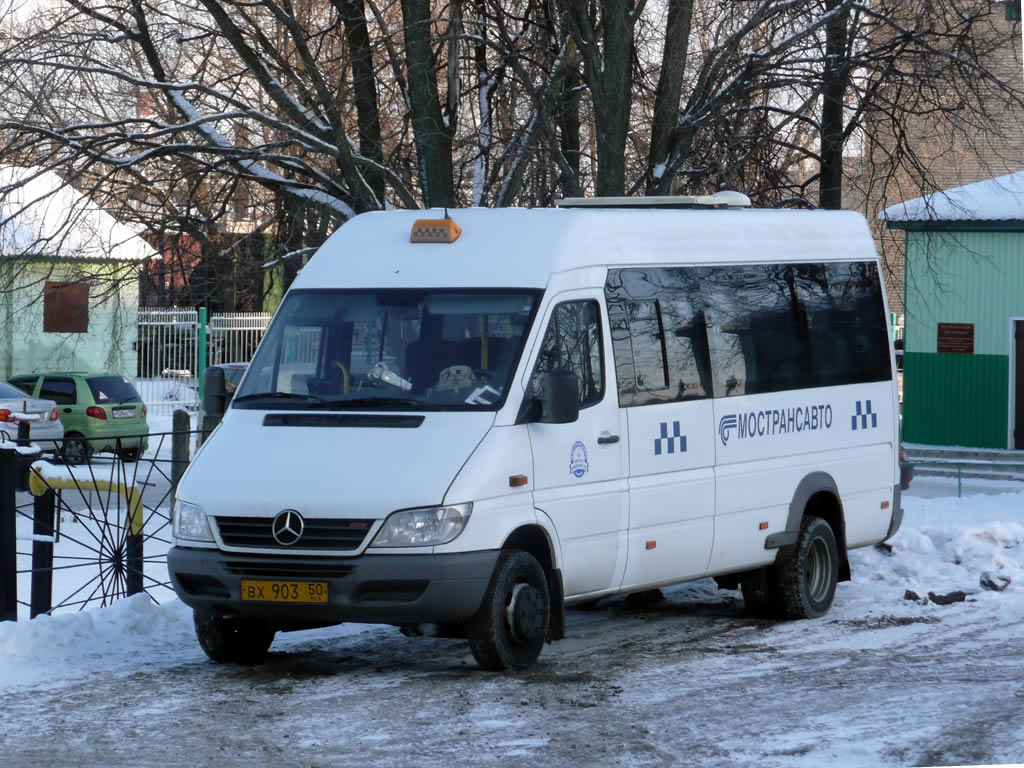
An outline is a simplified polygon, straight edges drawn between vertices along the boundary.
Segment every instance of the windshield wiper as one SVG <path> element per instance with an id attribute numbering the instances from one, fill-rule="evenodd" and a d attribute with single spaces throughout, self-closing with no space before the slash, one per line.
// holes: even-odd
<path id="1" fill-rule="evenodd" d="M 295 399 L 317 404 L 319 406 L 331 406 L 336 404 L 321 397 L 312 394 L 284 392 L 276 391 L 275 392 L 253 393 L 240 396 L 233 398 L 232 402 L 240 402 L 258 399 Z"/>
<path id="2" fill-rule="evenodd" d="M 394 397 L 362 397 L 358 398 L 335 400 L 331 402 L 332 406 L 340 409 L 365 407 L 386 409 L 390 406 L 411 406 L 418 410 L 431 411 L 438 411 L 443 410 L 440 406 L 412 398 Z"/>

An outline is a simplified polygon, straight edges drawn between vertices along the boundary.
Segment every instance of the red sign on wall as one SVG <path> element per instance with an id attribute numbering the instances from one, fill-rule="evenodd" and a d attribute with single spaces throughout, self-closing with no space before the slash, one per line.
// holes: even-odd
<path id="1" fill-rule="evenodd" d="M 937 353 L 974 354 L 974 324 L 964 323 L 938 323 L 937 342 Z"/>

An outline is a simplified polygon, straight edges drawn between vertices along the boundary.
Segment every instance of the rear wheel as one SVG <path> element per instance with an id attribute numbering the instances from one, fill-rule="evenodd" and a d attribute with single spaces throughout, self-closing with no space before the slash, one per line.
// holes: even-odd
<path id="1" fill-rule="evenodd" d="M 778 574 L 779 597 L 783 615 L 788 618 L 816 618 L 825 614 L 832 604 L 838 579 L 838 549 L 833 531 L 824 519 L 808 515 L 802 522 L 800 532 L 791 557 L 777 566 Z"/>
<path id="2" fill-rule="evenodd" d="M 90 459 L 93 451 L 87 440 L 81 435 L 73 434 L 64 438 L 62 449 L 62 455 L 65 462 L 69 464 L 86 464 Z"/>
<path id="3" fill-rule="evenodd" d="M 197 638 L 206 655 L 215 662 L 254 665 L 262 663 L 276 634 L 267 621 L 257 619 L 233 617 L 225 617 L 211 609 L 194 609 L 194 621 Z"/>
<path id="4" fill-rule="evenodd" d="M 467 634 L 473 656 L 481 667 L 487 670 L 520 669 L 528 667 L 538 658 L 545 642 L 550 620 L 550 599 L 546 576 L 538 561 L 531 554 L 521 551 L 505 551 L 500 556 L 479 610 L 468 623 Z"/>

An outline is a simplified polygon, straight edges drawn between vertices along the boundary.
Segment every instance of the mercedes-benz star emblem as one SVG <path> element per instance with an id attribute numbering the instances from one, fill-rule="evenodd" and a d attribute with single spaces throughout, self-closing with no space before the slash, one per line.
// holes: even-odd
<path id="1" fill-rule="evenodd" d="M 304 528 L 304 522 L 298 511 L 291 509 L 284 509 L 274 519 L 272 525 L 272 533 L 275 540 L 282 546 L 289 546 L 294 544 L 301 538 Z"/>

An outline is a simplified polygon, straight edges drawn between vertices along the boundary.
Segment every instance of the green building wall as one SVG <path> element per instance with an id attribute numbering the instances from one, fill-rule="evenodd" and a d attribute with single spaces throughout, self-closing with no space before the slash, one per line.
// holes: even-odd
<path id="1" fill-rule="evenodd" d="M 137 371 L 135 344 L 137 337 L 138 291 L 137 265 L 128 263 L 2 258 L 0 262 L 0 379 L 24 373 L 48 370 L 79 371 L 109 371 L 134 379 Z M 89 282 L 89 328 L 87 333 L 44 333 L 42 287 L 48 282 Z"/>
<path id="2" fill-rule="evenodd" d="M 903 440 L 910 443 L 1007 449 L 1010 445 L 1010 356 L 1012 352 L 1012 318 L 1024 319 L 1024 231 L 931 231 L 906 231 L 905 324 L 903 387 Z M 974 325 L 974 354 L 937 353 L 937 328 L 939 323 L 969 323 Z"/>

